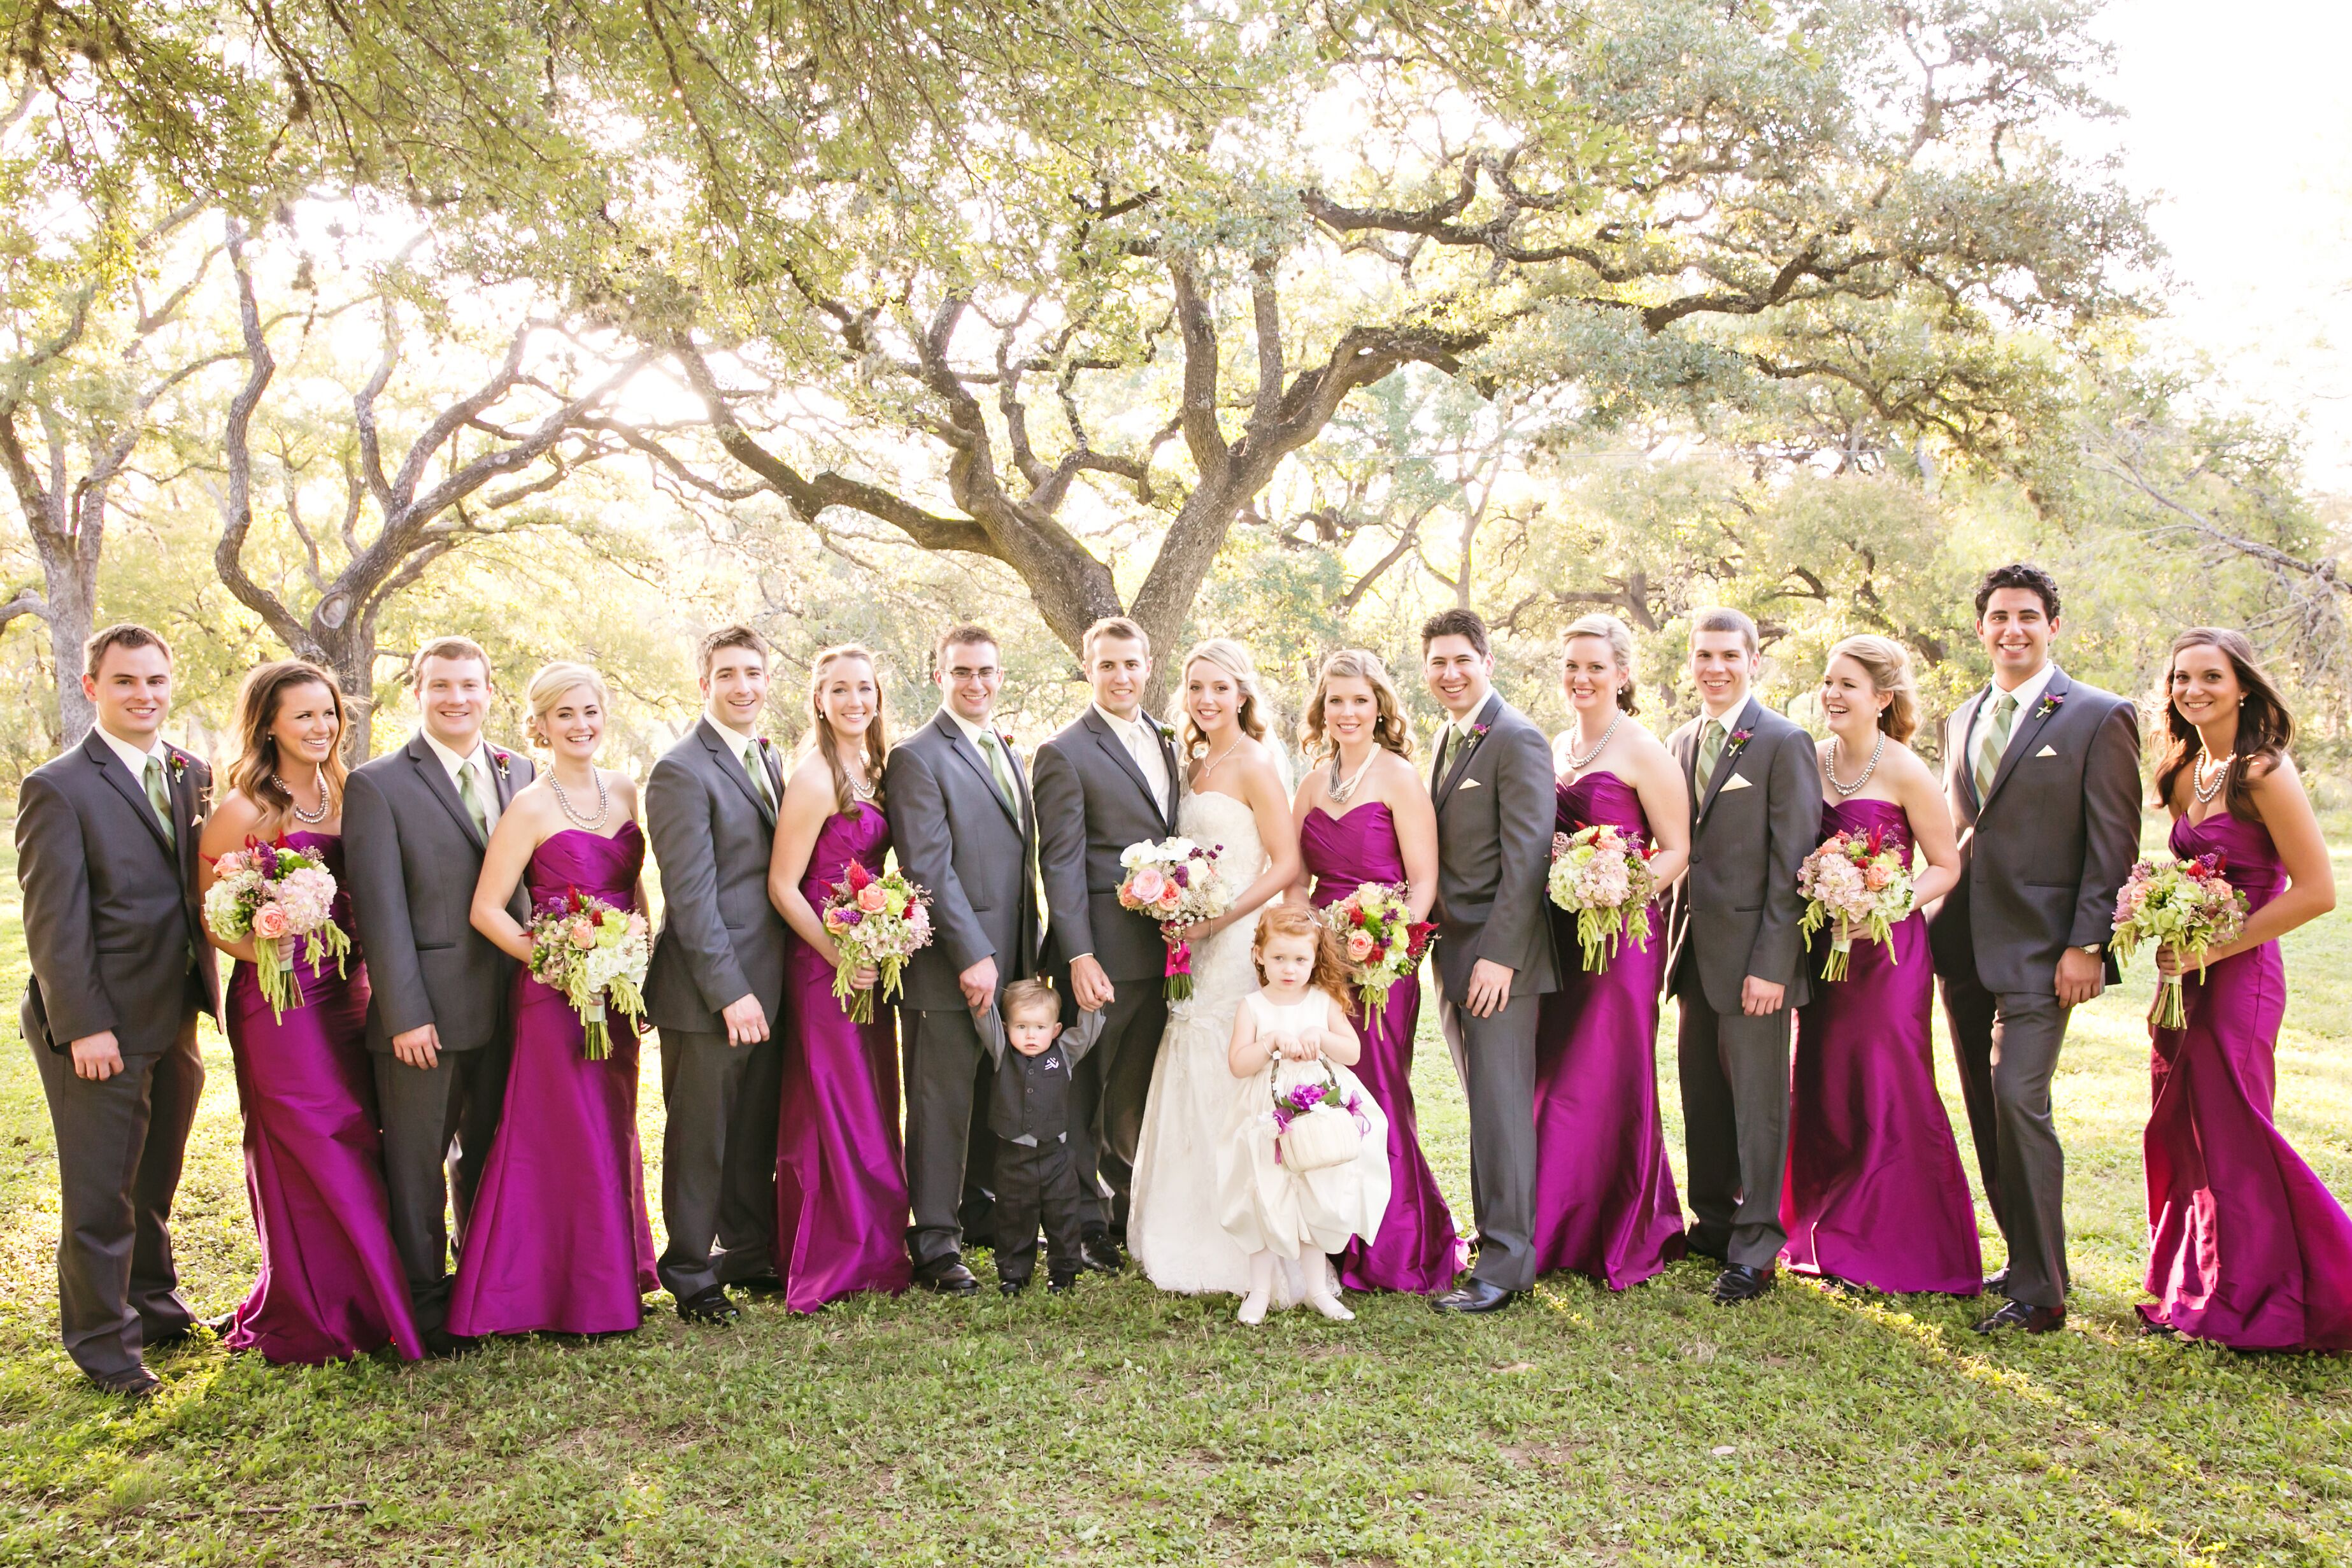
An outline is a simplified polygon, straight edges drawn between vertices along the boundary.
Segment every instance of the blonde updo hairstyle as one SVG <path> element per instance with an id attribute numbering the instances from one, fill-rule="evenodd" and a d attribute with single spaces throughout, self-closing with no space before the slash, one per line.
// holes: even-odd
<path id="1" fill-rule="evenodd" d="M 1850 658 L 1863 668 L 1875 692 L 1892 699 L 1878 714 L 1878 727 L 1897 742 L 1907 743 L 1917 730 L 1917 698 L 1908 654 L 1900 644 L 1881 635 L 1859 634 L 1843 638 L 1831 648 L 1824 661 L 1824 669 L 1841 657 Z"/>
<path id="2" fill-rule="evenodd" d="M 1203 743 L 1204 738 L 1192 720 L 1181 685 L 1194 662 L 1207 661 L 1231 676 L 1242 698 L 1236 721 L 1243 733 L 1254 740 L 1263 740 L 1269 731 L 1265 713 L 1268 705 L 1248 649 L 1233 638 L 1216 637 L 1197 644 L 1186 653 L 1179 668 L 1178 705 L 1184 712 L 1181 738 L 1182 752 L 1189 757 L 1195 746 Z"/>
<path id="3" fill-rule="evenodd" d="M 1352 648 L 1338 650 L 1324 659 L 1302 718 L 1299 732 L 1301 750 L 1310 758 L 1318 759 L 1337 750 L 1325 729 L 1326 702 L 1330 681 L 1339 679 L 1361 679 L 1372 689 L 1376 705 L 1374 743 L 1410 762 L 1414 754 L 1414 743 L 1410 726 L 1402 714 L 1400 695 L 1381 659 L 1369 649 Z"/>
<path id="4" fill-rule="evenodd" d="M 578 662 L 560 660 L 543 666 L 531 677 L 525 692 L 527 715 L 525 727 L 526 738 L 537 747 L 551 749 L 551 740 L 544 723 L 547 714 L 573 690 L 585 686 L 609 715 L 611 704 L 609 690 L 602 676 L 593 668 Z"/>
<path id="5" fill-rule="evenodd" d="M 838 739 L 824 708 L 824 689 L 828 671 L 836 664 L 852 660 L 864 661 L 875 681 L 875 712 L 863 736 L 865 774 L 877 809 L 882 805 L 882 786 L 887 750 L 887 721 L 878 662 L 871 651 L 859 644 L 841 644 L 820 649 L 812 662 L 808 703 L 809 729 L 803 744 L 804 755 L 811 750 L 824 758 L 833 781 L 837 814 L 849 814 L 858 803 L 840 753 Z"/>
<path id="6" fill-rule="evenodd" d="M 1632 671 L 1636 648 L 1633 634 L 1620 618 L 1605 613 L 1593 613 L 1579 618 L 1565 629 L 1560 642 L 1564 660 L 1567 646 L 1579 637 L 1597 637 L 1610 647 L 1616 670 L 1622 679 L 1615 693 L 1616 706 L 1628 715 L 1638 712 L 1638 700 Z"/>

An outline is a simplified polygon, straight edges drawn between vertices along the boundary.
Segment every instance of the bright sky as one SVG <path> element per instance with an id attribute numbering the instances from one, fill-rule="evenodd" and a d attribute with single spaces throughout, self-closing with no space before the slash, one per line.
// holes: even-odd
<path id="1" fill-rule="evenodd" d="M 2346 62 L 2352 58 L 2352 5 L 2333 0 L 2112 0 L 2097 29 L 2116 46 L 2116 74 L 2105 91 L 2129 117 L 2104 132 L 2124 157 L 2126 177 L 2134 188 L 2163 196 L 2153 216 L 2183 291 L 2158 339 L 2203 352 L 2229 376 L 2241 395 L 2304 420 L 2314 484 L 2330 489 L 2352 489 L 2352 91 L 2346 90 Z"/>

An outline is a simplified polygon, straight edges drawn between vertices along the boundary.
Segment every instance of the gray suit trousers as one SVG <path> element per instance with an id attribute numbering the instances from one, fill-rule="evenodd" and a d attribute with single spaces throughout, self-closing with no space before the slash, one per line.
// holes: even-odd
<path id="1" fill-rule="evenodd" d="M 774 1189 L 782 1058 L 777 1035 L 757 1044 L 730 1047 L 724 1035 L 666 1029 L 659 1032 L 666 1113 L 662 1204 L 668 1240 L 656 1264 L 661 1283 L 681 1302 L 713 1286 L 773 1275 Z"/>
<path id="2" fill-rule="evenodd" d="M 1440 1027 L 1464 1080 L 1471 1125 L 1470 1178 L 1479 1247 L 1472 1277 L 1514 1292 L 1531 1289 L 1537 1277 L 1532 1242 L 1537 1152 L 1533 1109 L 1539 995 L 1515 992 L 1507 1005 L 1487 1018 L 1475 1017 L 1448 996 L 1441 999 Z"/>
<path id="3" fill-rule="evenodd" d="M 1687 1159 L 1687 1197 L 1696 1219 L 1691 1234 L 1694 1249 L 1722 1257 L 1729 1264 L 1770 1270 L 1787 1237 L 1778 1216 L 1788 1153 L 1791 1008 L 1764 1017 L 1716 1013 L 1707 1003 L 1693 963 L 1685 963 L 1685 983 L 1679 988 L 1678 1063 Z"/>
<path id="4" fill-rule="evenodd" d="M 1124 1237 L 1129 1215 L 1134 1160 L 1144 1119 L 1146 1099 L 1167 1018 L 1167 1004 L 1160 978 L 1118 981 L 1097 1046 L 1076 1065 L 1072 1080 L 1075 1117 L 1070 1138 L 1072 1152 L 1089 1201 L 1082 1215 L 1086 1233 Z"/>
<path id="5" fill-rule="evenodd" d="M 1980 1176 L 1990 1205 L 2008 1246 L 2008 1298 L 2034 1306 L 2063 1307 L 2069 1280 L 2063 1208 L 2063 1155 L 2054 1129 L 2051 1086 L 2069 1016 L 2053 994 L 1988 992 L 1972 978 L 1946 976 L 1941 986 Z"/>
<path id="6" fill-rule="evenodd" d="M 900 1011 L 903 1089 L 906 1100 L 906 1163 L 913 1222 L 908 1233 L 909 1254 L 917 1277 L 928 1278 L 961 1259 L 963 1212 L 976 1129 L 986 1138 L 986 1109 L 978 1092 L 981 1067 L 988 1059 L 970 1010 L 961 1008 Z"/>
<path id="7" fill-rule="evenodd" d="M 37 1032 L 26 1031 L 49 1107 L 57 1143 L 61 1203 L 59 1247 L 60 1329 L 66 1350 L 85 1373 L 100 1381 L 119 1380 L 138 1371 L 142 1343 L 187 1327 L 194 1316 L 179 1292 L 168 1222 L 205 1074 L 196 1042 L 196 1015 L 191 1008 L 172 1045 L 160 1053 L 124 1056 L 122 1070 L 100 1082 L 78 1078 L 68 1053 L 53 1050 Z"/>
<path id="8" fill-rule="evenodd" d="M 431 1069 L 411 1067 L 388 1051 L 371 1053 L 382 1130 L 390 1227 L 405 1275 L 418 1330 L 429 1333 L 444 1326 L 451 1281 L 448 1214 L 454 1206 L 457 1241 L 461 1251 L 470 1210 L 501 1115 L 511 1048 L 511 1038 L 502 1036 L 489 1044 L 464 1051 L 440 1050 Z"/>

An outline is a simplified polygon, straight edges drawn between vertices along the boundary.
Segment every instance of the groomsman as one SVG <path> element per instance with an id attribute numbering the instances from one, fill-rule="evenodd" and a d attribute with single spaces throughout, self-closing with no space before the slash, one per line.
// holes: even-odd
<path id="1" fill-rule="evenodd" d="M 2007 1302 L 1976 1328 L 2047 1332 L 2063 1325 L 2068 1277 L 2063 1211 L 2063 1159 L 2052 1118 L 2051 1083 L 2072 1007 L 2094 998 L 2119 974 L 2108 944 L 2116 896 L 2137 854 L 2141 791 L 2137 717 L 2129 700 L 2072 680 L 2049 658 L 2061 625 L 2058 586 L 2041 568 L 2019 563 L 1990 572 L 1976 593 L 1977 630 L 1992 660 L 1992 680 L 1952 714 L 1942 735 L 1950 809 L 1960 832 L 1960 879 L 1930 917 L 1930 936 L 1981 1177 L 2009 1250 L 2009 1265 L 1985 1285 Z"/>
<path id="2" fill-rule="evenodd" d="M 1533 1110 L 1538 996 L 1557 988 L 1553 948 L 1545 900 L 1556 797 L 1549 743 L 1542 731 L 1493 690 L 1489 633 L 1480 617 L 1465 608 L 1432 616 L 1422 628 L 1424 680 L 1448 716 L 1437 741 L 1430 780 L 1438 822 L 1437 961 L 1442 1029 L 1465 1085 L 1471 1121 L 1471 1184 L 1479 1240 L 1476 1260 L 1460 1286 L 1433 1299 L 1440 1310 L 1482 1312 L 1503 1309 L 1535 1284 L 1536 1258 L 1531 1246 L 1537 1155 Z"/>
<path id="3" fill-rule="evenodd" d="M 1084 1146 L 1073 1150 L 1096 1200 L 1085 1227 L 1088 1266 L 1114 1271 L 1121 1266 L 1132 1171 L 1149 1085 L 1167 1018 L 1163 984 L 1167 950 L 1156 921 L 1119 906 L 1120 853 L 1133 844 L 1174 836 L 1183 777 L 1170 733 L 1141 710 L 1152 664 L 1149 637 L 1137 623 L 1122 616 L 1097 621 L 1082 638 L 1082 664 L 1095 699 L 1076 721 L 1038 748 L 1033 763 L 1041 868 L 1055 965 L 1068 977 L 1063 991 L 1081 1010 L 1107 1012 L 1101 1037 L 1073 1077 Z M 1111 1195 L 1107 1209 L 1098 1195 L 1107 1183 Z"/>
<path id="4" fill-rule="evenodd" d="M 656 1270 L 688 1321 L 727 1322 L 738 1316 L 725 1285 L 773 1286 L 772 1256 L 786 928 L 767 895 L 767 879 L 783 779 L 771 744 L 758 733 L 769 689 L 768 644 L 751 627 L 736 624 L 706 636 L 698 653 L 704 716 L 652 769 L 644 792 L 646 823 L 661 874 L 665 910 L 646 983 L 646 1021 L 659 1031 L 666 1120 L 662 1203 L 668 1238 Z"/>
<path id="5" fill-rule="evenodd" d="M 1822 805 L 1815 751 L 1806 731 L 1750 696 L 1761 653 L 1754 621 L 1736 609 L 1700 610 L 1692 620 L 1689 659 L 1703 713 L 1675 731 L 1669 743 L 1691 786 L 1692 850 L 1688 871 L 1669 896 L 1667 976 L 1668 993 L 1679 998 L 1678 1059 L 1687 1150 L 1689 1202 L 1696 1218 L 1685 1239 L 1690 1251 L 1723 1261 L 1713 1299 L 1727 1305 L 1754 1299 L 1770 1286 L 1784 1236 L 1778 1215 L 1787 1154 L 1791 1010 L 1809 1000 L 1811 983 L 1800 931 L 1804 904 L 1797 882 L 1803 861 L 1819 842 Z"/>
<path id="6" fill-rule="evenodd" d="M 961 1295 L 978 1288 L 961 1258 L 961 1206 L 990 1182 L 994 1150 L 985 1118 L 990 1067 L 973 1016 L 989 1012 L 1002 985 L 1034 975 L 1040 931 L 1036 888 L 1036 816 L 1022 764 L 991 717 L 1003 678 L 997 639 L 982 626 L 961 624 L 944 632 L 934 650 L 933 678 L 943 697 L 935 718 L 891 749 L 884 775 L 892 839 L 901 870 L 930 892 L 934 942 L 908 961 L 901 1005 L 908 1184 L 914 1218 L 908 1241 L 918 1284 Z"/>
<path id="7" fill-rule="evenodd" d="M 119 624 L 98 632 L 87 644 L 82 688 L 96 708 L 96 726 L 79 745 L 29 773 L 21 786 L 15 830 L 30 975 L 20 1018 L 52 1115 L 60 1181 L 59 1319 L 64 1347 L 87 1377 L 106 1391 L 144 1400 L 161 1385 L 141 1352 L 187 1339 L 195 1321 L 179 1289 L 167 1223 L 205 1076 L 195 1037 L 198 1013 L 218 1014 L 215 954 L 203 931 L 195 885 L 196 848 L 212 784 L 206 764 L 160 738 L 172 697 L 173 658 L 162 637 L 142 626 Z"/>
<path id="8" fill-rule="evenodd" d="M 516 963 L 473 928 L 468 915 L 488 838 L 514 793 L 534 777 L 530 759 L 486 742 L 481 732 L 492 696 L 489 659 L 478 644 L 459 636 L 427 642 L 413 658 L 407 685 L 420 724 L 404 746 L 355 769 L 347 781 L 343 822 L 346 884 L 371 984 L 367 1035 L 382 1128 L 390 1226 L 405 1272 L 416 1322 L 429 1350 L 445 1355 L 457 1347 L 446 1332 L 451 1208 L 461 1251 L 467 1218 L 501 1112 L 511 1046 L 510 1000 Z M 519 890 L 509 912 L 527 921 L 528 897 Z"/>

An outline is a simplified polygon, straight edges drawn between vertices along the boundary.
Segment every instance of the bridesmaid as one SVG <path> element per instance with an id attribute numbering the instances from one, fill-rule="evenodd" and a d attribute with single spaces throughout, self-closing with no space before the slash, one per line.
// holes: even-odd
<path id="1" fill-rule="evenodd" d="M 593 763 L 608 721 L 609 691 L 593 668 L 558 661 L 541 668 L 526 689 L 530 738 L 551 753 L 552 763 L 514 795 L 492 831 L 471 906 L 473 927 L 523 964 L 513 983 L 514 1040 L 501 1117 L 481 1179 L 451 1291 L 447 1330 L 459 1338 L 540 1331 L 590 1334 L 633 1331 L 643 1322 L 643 1296 L 657 1289 L 637 1135 L 638 1035 L 626 1016 L 608 1009 L 609 1054 L 603 1061 L 585 1058 L 583 1024 L 565 996 L 530 975 L 531 939 L 508 910 L 519 881 L 526 884 L 534 911 L 578 891 L 620 910 L 644 910 L 641 873 L 646 853 L 635 785 L 625 773 Z"/>
<path id="2" fill-rule="evenodd" d="M 1916 873 L 1914 912 L 1894 927 L 1892 948 L 1855 939 L 1847 979 L 1819 984 L 1796 1020 L 1790 1146 L 1780 1218 L 1789 1239 L 1782 1257 L 1794 1272 L 1892 1293 L 1935 1292 L 1974 1297 L 1982 1287 L 1976 1215 L 1954 1133 L 1936 1085 L 1930 1046 L 1932 973 L 1923 908 L 1948 892 L 1958 876 L 1958 847 L 1939 779 L 1906 743 L 1916 728 L 1916 697 L 1906 652 L 1887 637 L 1849 637 L 1832 648 L 1819 693 L 1831 736 L 1818 745 L 1823 839 L 1839 831 L 1880 832 L 1909 862 L 1915 846 L 1927 864 Z M 1816 934 L 1811 963 L 1826 960 L 1827 932 Z"/>
<path id="3" fill-rule="evenodd" d="M 1538 1141 L 1535 1249 L 1539 1272 L 1571 1269 L 1621 1290 L 1652 1278 L 1683 1253 L 1682 1209 L 1665 1151 L 1656 1079 L 1656 1043 L 1666 945 L 1662 906 L 1652 903 L 1646 943 L 1622 943 L 1601 972 L 1585 972 L 1572 914 L 1551 909 L 1560 987 L 1540 1000 L 1535 1109 Z M 1661 896 L 1688 863 L 1689 804 L 1683 771 L 1662 742 L 1636 719 L 1632 632 L 1612 616 L 1592 614 L 1572 623 L 1564 636 L 1560 683 L 1575 721 L 1555 740 L 1556 828 L 1562 833 L 1607 823 L 1656 847 L 1650 862 Z"/>
<path id="4" fill-rule="evenodd" d="M 2152 1248 L 2145 1286 L 2159 1301 L 2137 1308 L 2147 1331 L 2206 1339 L 2240 1350 L 2352 1351 L 2352 1218 L 2273 1126 L 2274 1050 L 2286 990 L 2278 939 L 2335 907 L 2330 856 L 2291 756 L 2294 723 L 2245 637 L 2235 631 L 2196 627 L 2174 641 L 2167 678 L 2168 750 L 2158 773 L 2158 792 L 2174 817 L 2169 847 L 2184 858 L 2215 852 L 2252 908 L 2239 940 L 2207 952 L 2202 974 L 2168 950 L 2158 953 L 2159 971 L 2186 976 L 2187 1028 L 2153 1031 L 2153 1107 L 2144 1141 Z"/>
<path id="5" fill-rule="evenodd" d="M 787 1033 L 779 1127 L 775 1258 L 788 1310 L 806 1313 L 859 1291 L 904 1292 L 912 1280 L 905 1237 L 910 1215 L 900 1136 L 895 1012 L 877 997 L 872 1024 L 856 1025 L 833 993 L 837 952 L 816 910 L 853 858 L 880 872 L 889 844 L 880 790 L 887 741 L 876 666 L 866 649 L 845 645 L 820 651 L 813 667 L 808 735 L 785 786 L 769 876 L 769 895 L 788 925 L 786 1012 L 795 1026 Z M 863 967 L 854 978 L 861 990 L 877 984 L 874 970 Z"/>
<path id="6" fill-rule="evenodd" d="M 407 1360 L 424 1354 L 391 1235 L 364 1025 L 370 993 L 362 954 L 354 947 L 342 968 L 296 962 L 303 1001 L 275 1018 L 259 988 L 252 942 L 213 942 L 237 961 L 227 991 L 226 1018 L 242 1112 L 247 1186 L 262 1251 L 261 1269 L 247 1300 L 232 1315 L 223 1339 L 230 1350 L 257 1350 L 268 1362 L 318 1364 L 392 1346 Z M 341 830 L 347 713 L 341 692 L 317 665 L 289 659 L 263 665 L 247 675 L 238 697 L 241 752 L 227 775 L 233 787 L 205 825 L 200 846 L 200 891 L 210 889 L 216 859 L 256 840 L 317 855 L 341 882 L 343 873 Z M 337 893 L 331 916 L 348 936 L 353 931 L 347 894 Z"/>
<path id="7" fill-rule="evenodd" d="M 1381 661 L 1370 651 L 1345 648 L 1325 660 L 1304 713 L 1300 742 L 1311 764 L 1292 802 L 1303 867 L 1289 898 L 1322 908 L 1348 896 L 1364 882 L 1403 884 L 1412 920 L 1425 921 L 1434 899 L 1438 867 L 1435 813 L 1412 758 L 1413 742 L 1396 690 Z M 1391 1196 L 1372 1246 L 1355 1239 L 1339 1259 L 1339 1281 L 1347 1289 L 1434 1294 L 1449 1289 L 1467 1261 L 1466 1249 L 1419 1143 L 1410 1079 L 1422 994 L 1419 973 L 1392 984 L 1378 1024 L 1360 1005 L 1351 1016 L 1364 1047 L 1355 1070 L 1387 1115 Z"/>

